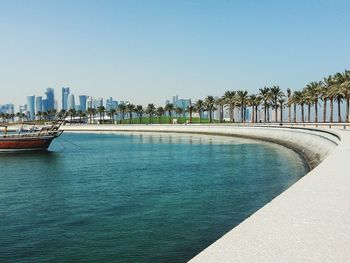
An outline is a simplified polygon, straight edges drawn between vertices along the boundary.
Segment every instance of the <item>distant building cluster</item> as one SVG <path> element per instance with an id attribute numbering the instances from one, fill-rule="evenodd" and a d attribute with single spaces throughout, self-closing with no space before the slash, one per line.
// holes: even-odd
<path id="1" fill-rule="evenodd" d="M 14 111 L 14 104 L 7 104 L 3 105 L 0 105 L 0 113 L 7 114 L 12 114 L 16 113 Z"/>
<path id="2" fill-rule="evenodd" d="M 0 105 L 0 113 L 5 114 L 13 115 L 13 117 L 20 114 L 24 116 L 28 120 L 33 120 L 41 118 L 41 115 L 61 111 L 68 111 L 72 110 L 79 111 L 86 113 L 89 108 L 96 109 L 99 107 L 104 106 L 108 112 L 111 108 L 116 109 L 120 103 L 125 103 L 122 101 L 118 102 L 111 97 L 109 97 L 104 105 L 104 99 L 99 97 L 97 98 L 91 97 L 93 96 L 81 95 L 75 96 L 71 91 L 70 87 L 62 87 L 61 92 L 61 105 L 59 105 L 53 88 L 47 88 L 43 96 L 30 95 L 26 97 L 26 103 L 18 106 L 18 112 L 15 111 L 15 104 L 8 104 Z"/>

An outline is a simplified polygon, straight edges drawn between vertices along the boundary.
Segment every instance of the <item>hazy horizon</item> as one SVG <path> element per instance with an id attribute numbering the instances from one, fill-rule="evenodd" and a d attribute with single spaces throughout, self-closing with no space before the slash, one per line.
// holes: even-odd
<path id="1" fill-rule="evenodd" d="M 334 1 L 317 0 L 303 1 L 157 1 L 22 1 L 0 1 L 0 15 L 1 53 L 0 104 L 13 103 L 17 106 L 26 102 L 26 95 L 43 95 L 47 87 L 55 88 L 55 97 L 60 103 L 61 87 L 70 87 L 72 93 L 106 98 L 110 96 L 117 100 L 128 100 L 135 104 L 155 103 L 162 106 L 165 100 L 177 95 L 182 98 L 199 99 L 209 95 L 220 96 L 227 90 L 245 89 L 252 93 L 266 85 L 278 85 L 283 89 L 302 89 L 309 81 L 320 80 L 326 76 L 349 68 L 349 37 L 346 33 L 350 20 L 347 12 L 350 8 L 350 2 L 342 0 Z"/>

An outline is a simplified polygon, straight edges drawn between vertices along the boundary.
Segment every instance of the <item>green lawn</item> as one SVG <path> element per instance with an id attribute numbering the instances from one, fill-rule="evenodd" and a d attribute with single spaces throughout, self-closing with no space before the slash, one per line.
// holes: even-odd
<path id="1" fill-rule="evenodd" d="M 170 117 L 164 116 L 160 118 L 158 117 L 152 117 L 152 119 L 151 119 L 148 117 L 142 117 L 141 119 L 141 123 L 139 118 L 133 118 L 131 123 L 134 124 L 167 124 L 172 123 L 172 119 L 177 119 L 177 123 L 180 124 L 184 124 L 190 118 L 186 117 Z M 209 120 L 207 119 L 202 118 L 200 122 L 200 119 L 198 118 L 192 118 L 192 123 L 209 123 Z M 120 124 L 129 124 L 130 122 L 130 120 L 128 119 L 124 119 L 123 123 L 122 121 L 117 122 Z M 220 122 L 216 120 L 213 122 L 217 123 Z"/>

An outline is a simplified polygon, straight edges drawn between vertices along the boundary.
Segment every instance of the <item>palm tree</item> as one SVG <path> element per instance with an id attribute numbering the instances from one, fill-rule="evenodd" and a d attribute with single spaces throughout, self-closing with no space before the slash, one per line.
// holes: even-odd
<path id="1" fill-rule="evenodd" d="M 333 120 L 333 115 L 334 115 L 333 111 L 334 105 L 333 106 L 334 101 L 334 97 L 335 95 L 333 89 L 332 90 L 334 79 L 333 81 L 333 76 L 330 75 L 326 78 L 324 78 L 324 82 L 326 86 L 327 92 L 326 97 L 329 99 L 330 103 L 330 120 L 329 120 L 332 124 Z"/>
<path id="2" fill-rule="evenodd" d="M 113 123 L 114 123 L 114 117 L 116 113 L 116 109 L 115 108 L 111 108 L 108 112 L 108 114 L 110 118 L 110 122 Z"/>
<path id="3" fill-rule="evenodd" d="M 230 122 L 234 122 L 234 112 L 236 101 L 236 92 L 234 91 L 226 91 L 223 97 L 226 103 L 229 107 L 229 110 Z"/>
<path id="4" fill-rule="evenodd" d="M 341 91 L 342 76 L 340 73 L 336 73 L 332 78 L 331 84 L 330 93 L 337 102 L 338 107 L 338 122 L 341 122 L 341 103 L 344 98 L 344 96 Z"/>
<path id="5" fill-rule="evenodd" d="M 191 104 L 188 106 L 187 107 L 186 111 L 189 112 L 189 123 L 192 123 L 192 116 L 193 112 L 195 109 L 195 107 Z"/>
<path id="6" fill-rule="evenodd" d="M 143 106 L 141 105 L 137 105 L 135 109 L 135 111 L 138 115 L 139 119 L 139 123 L 141 124 L 142 118 L 142 116 L 144 112 Z"/>
<path id="7" fill-rule="evenodd" d="M 307 122 L 310 123 L 311 119 L 311 107 L 313 103 L 313 101 L 307 89 L 307 87 L 305 87 L 302 91 L 303 100 L 304 102 L 307 106 Z"/>
<path id="8" fill-rule="evenodd" d="M 105 107 L 104 106 L 100 106 L 98 107 L 97 108 L 97 112 L 99 113 L 100 117 L 100 121 L 101 123 L 102 119 L 104 120 Z"/>
<path id="9" fill-rule="evenodd" d="M 252 123 L 256 122 L 255 118 L 256 116 L 256 106 L 255 108 L 256 104 L 257 95 L 253 94 L 248 97 L 247 104 L 252 107 L 252 120 L 251 118 Z"/>
<path id="10" fill-rule="evenodd" d="M 307 96 L 313 104 L 315 108 L 315 118 L 314 120 L 317 124 L 318 120 L 318 100 L 321 94 L 321 90 L 322 84 L 321 80 L 320 82 L 312 81 L 314 82 L 310 82 L 306 87 L 306 92 Z"/>
<path id="11" fill-rule="evenodd" d="M 173 110 L 174 110 L 174 105 L 172 103 L 168 103 L 167 105 L 166 103 L 164 110 L 168 112 L 169 120 L 169 124 L 171 124 L 172 120 L 171 118 Z"/>
<path id="12" fill-rule="evenodd" d="M 280 123 L 283 123 L 283 111 L 284 105 L 286 101 L 284 96 L 280 96 L 278 100 L 278 102 L 280 109 Z"/>
<path id="13" fill-rule="evenodd" d="M 120 113 L 122 119 L 121 121 L 123 125 L 124 123 L 124 121 L 126 109 L 126 105 L 123 103 L 118 105 L 117 109 Z"/>
<path id="14" fill-rule="evenodd" d="M 248 96 L 248 92 L 246 91 L 241 90 L 237 91 L 237 97 L 241 107 L 241 121 L 242 123 L 245 122 L 245 113 L 246 101 Z"/>
<path id="15" fill-rule="evenodd" d="M 132 122 L 132 113 L 133 113 L 135 109 L 135 105 L 133 104 L 128 103 L 126 106 L 126 110 L 129 114 L 129 124 L 133 123 Z"/>
<path id="16" fill-rule="evenodd" d="M 270 99 L 271 98 L 270 89 L 269 87 L 265 86 L 266 87 L 262 88 L 259 89 L 260 93 L 261 96 L 264 103 L 264 121 L 266 124 L 267 118 L 268 102 Z"/>
<path id="17" fill-rule="evenodd" d="M 345 99 L 346 103 L 346 114 L 345 119 L 346 117 L 346 122 L 349 122 L 349 117 L 350 91 L 350 71 L 346 70 L 342 73 L 341 72 L 340 85 L 340 91 Z"/>
<path id="18" fill-rule="evenodd" d="M 175 110 L 176 115 L 177 113 L 178 118 L 180 118 L 180 116 L 183 112 L 183 109 L 180 107 L 176 107 Z"/>
<path id="19" fill-rule="evenodd" d="M 79 123 L 81 123 L 81 120 L 83 116 L 83 111 L 82 110 L 78 110 L 77 113 L 78 118 L 79 116 Z"/>
<path id="20" fill-rule="evenodd" d="M 304 102 L 303 95 L 301 91 L 294 91 L 293 95 L 292 96 L 292 102 L 294 105 L 294 112 L 293 121 L 294 123 L 297 122 L 297 117 L 296 106 L 299 105 L 301 106 L 301 122 L 304 122 Z"/>
<path id="21" fill-rule="evenodd" d="M 76 110 L 74 109 L 69 109 L 68 113 L 70 116 L 70 120 L 71 124 L 73 120 L 73 116 L 74 118 L 76 115 Z"/>
<path id="22" fill-rule="evenodd" d="M 163 115 L 164 115 L 165 111 L 163 107 L 159 107 L 156 109 L 156 113 L 159 118 L 159 124 L 163 123 L 162 122 L 161 120 Z"/>
<path id="23" fill-rule="evenodd" d="M 257 95 L 255 99 L 255 121 L 257 124 L 258 120 L 258 107 L 260 106 L 262 99 L 263 98 L 259 95 Z"/>
<path id="24" fill-rule="evenodd" d="M 322 118 L 324 123 L 326 122 L 327 108 L 328 91 L 328 86 L 323 82 L 319 82 L 322 83 L 320 87 L 319 86 L 320 92 L 320 98 L 323 102 L 323 118 Z"/>
<path id="25" fill-rule="evenodd" d="M 94 116 L 96 111 L 94 108 L 90 108 L 90 106 L 87 110 L 87 112 L 89 115 L 90 121 L 90 125 L 92 122 L 92 116 Z"/>
<path id="26" fill-rule="evenodd" d="M 204 102 L 202 100 L 198 100 L 195 104 L 195 111 L 198 112 L 199 116 L 199 123 L 201 123 L 202 112 L 204 108 Z"/>
<path id="27" fill-rule="evenodd" d="M 152 118 L 155 112 L 155 108 L 156 109 L 154 104 L 152 102 L 150 105 L 149 103 L 146 109 L 146 112 L 149 116 L 149 123 L 152 123 Z"/>
<path id="28" fill-rule="evenodd" d="M 280 86 L 274 86 L 270 89 L 272 100 L 273 100 L 273 104 L 275 108 L 275 120 L 277 123 L 277 117 L 278 103 L 278 99 L 282 96 L 284 95 L 282 91 L 279 87 Z"/>
<path id="29" fill-rule="evenodd" d="M 205 109 L 208 112 L 209 122 L 212 123 L 212 113 L 215 109 L 215 100 L 213 96 L 207 96 L 204 103 Z"/>

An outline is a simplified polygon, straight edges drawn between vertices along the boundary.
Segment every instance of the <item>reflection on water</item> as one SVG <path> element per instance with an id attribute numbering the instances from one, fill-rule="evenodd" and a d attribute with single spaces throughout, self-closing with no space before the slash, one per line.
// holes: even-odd
<path id="1" fill-rule="evenodd" d="M 0 153 L 0 262 L 92 261 L 97 262 L 184 262 L 191 258 L 299 179 L 306 173 L 306 167 L 298 155 L 282 146 L 255 141 L 226 137 L 191 135 L 123 133 L 97 134 L 64 134 L 53 142 L 48 152 Z"/>

